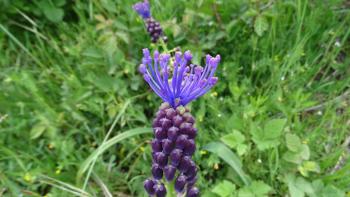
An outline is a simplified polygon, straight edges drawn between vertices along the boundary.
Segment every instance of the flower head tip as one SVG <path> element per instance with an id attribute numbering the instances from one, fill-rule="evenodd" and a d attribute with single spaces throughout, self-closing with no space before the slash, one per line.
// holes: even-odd
<path id="1" fill-rule="evenodd" d="M 185 105 L 208 92 L 217 82 L 218 78 L 214 76 L 217 67 L 221 59 L 220 54 L 213 57 L 210 55 L 206 55 L 206 64 L 204 68 L 190 63 L 192 59 L 192 55 L 190 51 L 186 51 L 183 55 L 180 51 L 175 54 L 174 60 L 170 65 L 170 54 L 161 54 L 157 51 L 154 52 L 153 59 L 148 49 L 143 49 L 143 56 L 142 63 L 139 68 L 139 70 L 143 75 L 146 81 L 157 95 L 162 98 L 163 101 L 168 102 L 171 106 L 175 108 L 180 105 L 186 106 Z"/>

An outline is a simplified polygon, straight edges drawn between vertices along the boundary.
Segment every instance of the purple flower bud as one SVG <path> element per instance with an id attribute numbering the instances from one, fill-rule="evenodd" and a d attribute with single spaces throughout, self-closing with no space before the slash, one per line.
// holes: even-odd
<path id="1" fill-rule="evenodd" d="M 176 113 L 175 109 L 171 108 L 165 110 L 166 114 L 166 116 L 168 119 L 172 119 L 176 114 Z"/>
<path id="2" fill-rule="evenodd" d="M 195 121 L 193 117 L 190 113 L 187 112 L 183 114 L 183 118 L 184 118 L 186 122 L 193 124 L 195 123 Z"/>
<path id="3" fill-rule="evenodd" d="M 203 71 L 203 67 L 201 66 L 196 66 L 194 69 L 195 74 L 196 76 L 200 76 L 201 75 Z"/>
<path id="4" fill-rule="evenodd" d="M 197 177 L 195 176 L 192 177 L 187 179 L 187 187 L 189 188 L 194 186 L 197 180 Z"/>
<path id="5" fill-rule="evenodd" d="M 160 152 L 156 154 L 156 159 L 157 165 L 158 163 L 160 167 L 162 167 L 166 166 L 168 162 L 168 158 L 165 153 L 161 152 Z"/>
<path id="6" fill-rule="evenodd" d="M 194 140 L 190 139 L 186 141 L 186 144 L 184 150 L 184 154 L 187 155 L 191 155 L 189 156 L 193 155 L 194 151 L 195 153 L 196 147 Z"/>
<path id="7" fill-rule="evenodd" d="M 198 188 L 196 187 L 191 187 L 187 192 L 187 193 L 186 197 L 198 197 L 200 193 Z"/>
<path id="8" fill-rule="evenodd" d="M 187 134 L 190 139 L 194 139 L 196 137 L 197 133 L 197 129 L 194 127 L 192 127 L 187 133 Z"/>
<path id="9" fill-rule="evenodd" d="M 161 118 L 159 121 L 161 125 L 162 128 L 164 129 L 168 129 L 171 125 L 172 122 L 170 122 L 172 121 L 166 118 Z"/>
<path id="10" fill-rule="evenodd" d="M 155 191 L 153 187 L 154 187 L 155 183 L 156 182 L 150 179 L 146 179 L 144 182 L 144 187 L 148 194 L 150 195 L 154 195 Z"/>
<path id="11" fill-rule="evenodd" d="M 192 161 L 191 161 L 189 166 L 185 174 L 187 177 L 187 181 L 191 181 L 197 174 L 197 169 L 196 164 Z"/>
<path id="12" fill-rule="evenodd" d="M 175 186 L 174 186 L 176 191 L 179 193 L 183 191 L 184 188 L 186 183 L 186 179 L 187 179 L 185 175 L 179 175 L 176 180 L 175 182 Z"/>
<path id="13" fill-rule="evenodd" d="M 153 128 L 158 127 L 162 126 L 161 125 L 158 119 L 154 119 L 152 125 Z"/>
<path id="14" fill-rule="evenodd" d="M 183 156 L 178 166 L 178 169 L 182 172 L 186 172 L 190 166 L 191 165 L 191 161 L 192 161 L 190 156 Z"/>
<path id="15" fill-rule="evenodd" d="M 151 143 L 152 149 L 154 152 L 161 152 L 162 150 L 162 145 L 161 141 L 157 140 L 158 139 L 153 139 Z"/>
<path id="16" fill-rule="evenodd" d="M 185 145 L 186 145 L 187 137 L 186 135 L 182 135 L 178 136 L 178 137 L 176 141 L 176 148 L 180 149 L 184 149 Z"/>
<path id="17" fill-rule="evenodd" d="M 165 197 L 167 192 L 165 187 L 163 183 L 158 183 L 160 184 L 157 184 L 154 186 L 155 194 L 156 197 Z"/>
<path id="18" fill-rule="evenodd" d="M 163 171 L 162 169 L 158 164 L 154 163 L 152 166 L 152 169 L 151 169 L 153 177 L 158 180 L 159 180 L 161 179 L 163 175 Z"/>
<path id="19" fill-rule="evenodd" d="M 168 102 L 164 102 L 160 105 L 159 110 L 162 110 L 170 108 L 170 104 Z"/>
<path id="20" fill-rule="evenodd" d="M 159 140 L 165 139 L 167 137 L 167 133 L 165 129 L 163 129 L 160 127 L 156 127 L 152 130 L 154 130 L 154 133 L 155 137 Z"/>
<path id="21" fill-rule="evenodd" d="M 165 139 L 162 141 L 163 151 L 165 154 L 170 154 L 173 149 L 174 145 L 174 142 L 168 139 Z"/>
<path id="22" fill-rule="evenodd" d="M 180 127 L 180 133 L 183 134 L 188 134 L 188 133 L 192 128 L 192 124 L 187 122 L 185 122 L 181 124 Z"/>
<path id="23" fill-rule="evenodd" d="M 191 61 L 192 59 L 192 55 L 190 51 L 189 50 L 185 51 L 184 56 L 184 57 L 187 61 Z"/>
<path id="24" fill-rule="evenodd" d="M 167 181 L 172 181 L 174 178 L 176 171 L 176 167 L 175 167 L 171 165 L 166 165 L 168 166 L 164 167 L 164 171 L 165 177 Z"/>
<path id="25" fill-rule="evenodd" d="M 173 126 L 174 127 L 170 127 L 168 130 L 167 136 L 168 138 L 169 139 L 173 141 L 176 141 L 176 137 L 177 139 L 179 129 L 178 128 Z"/>
<path id="26" fill-rule="evenodd" d="M 175 149 L 171 152 L 170 157 L 172 165 L 176 166 L 180 163 L 182 156 L 182 150 L 178 149 Z"/>
<path id="27" fill-rule="evenodd" d="M 218 80 L 218 78 L 216 77 L 212 77 L 208 79 L 208 84 L 212 86 L 216 84 Z"/>
<path id="28" fill-rule="evenodd" d="M 158 117 L 155 119 L 160 120 L 162 117 L 163 119 L 166 115 L 166 114 L 164 110 L 160 110 L 156 113 L 156 117 Z"/>
<path id="29" fill-rule="evenodd" d="M 139 72 L 143 74 L 145 74 L 147 70 L 146 65 L 142 64 L 140 64 L 139 68 Z"/>
<path id="30" fill-rule="evenodd" d="M 178 115 L 174 116 L 174 118 L 172 120 L 173 125 L 177 127 L 178 127 L 182 124 L 183 120 L 183 118 L 179 115 Z"/>

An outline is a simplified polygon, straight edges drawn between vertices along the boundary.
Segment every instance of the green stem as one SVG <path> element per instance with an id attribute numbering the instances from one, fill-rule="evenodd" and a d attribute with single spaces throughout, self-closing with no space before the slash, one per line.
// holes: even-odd
<path id="1" fill-rule="evenodd" d="M 174 189 L 174 183 L 173 181 L 171 182 L 167 182 L 166 185 L 167 193 L 167 197 L 177 197 L 176 193 Z"/>

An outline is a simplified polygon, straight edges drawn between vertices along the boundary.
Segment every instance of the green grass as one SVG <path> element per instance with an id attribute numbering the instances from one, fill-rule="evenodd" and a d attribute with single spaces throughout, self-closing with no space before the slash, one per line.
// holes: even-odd
<path id="1" fill-rule="evenodd" d="M 203 196 L 211 197 L 254 196 L 350 196 L 350 152 L 348 139 L 350 135 L 350 68 L 350 22 L 349 5 L 346 1 L 336 0 L 321 1 L 309 0 L 270 1 L 266 0 L 228 0 L 170 1 L 150 0 L 153 14 L 164 28 L 169 41 L 166 47 L 170 50 L 176 47 L 194 52 L 194 63 L 202 63 L 205 53 L 221 54 L 222 62 L 218 68 L 219 83 L 206 95 L 190 105 L 198 126 L 197 151 L 194 157 L 200 168 L 198 185 Z M 137 71 L 143 48 L 164 50 L 163 46 L 151 44 L 141 20 L 130 7 L 137 1 L 117 0 L 105 0 L 73 1 L 51 0 L 53 4 L 31 3 L 21 0 L 0 2 L 0 139 L 0 196 L 146 196 L 142 184 L 145 178 L 150 177 L 151 153 L 148 143 L 152 137 L 149 131 L 153 116 L 161 101 L 150 90 Z M 222 145 L 210 146 L 211 142 L 227 144 L 221 149 Z M 59 18 L 62 10 L 65 18 Z"/>

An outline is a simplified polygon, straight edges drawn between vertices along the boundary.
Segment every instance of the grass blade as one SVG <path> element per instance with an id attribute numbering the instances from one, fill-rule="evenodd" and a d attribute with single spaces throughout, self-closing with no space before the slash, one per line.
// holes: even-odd
<path id="1" fill-rule="evenodd" d="M 216 154 L 227 163 L 228 163 L 237 174 L 242 181 L 245 185 L 249 185 L 250 184 L 250 180 L 248 176 L 246 175 L 242 169 L 242 164 L 237 155 L 233 152 L 225 145 L 223 143 L 217 142 L 213 142 L 204 146 L 204 149 L 215 154 Z"/>
<path id="2" fill-rule="evenodd" d="M 128 130 L 114 137 L 107 141 L 98 148 L 84 161 L 79 170 L 77 175 L 77 179 L 78 183 L 84 173 L 87 171 L 91 163 L 105 151 L 112 146 L 126 139 L 137 135 L 149 133 L 152 133 L 152 129 L 150 128 L 137 128 L 129 130 Z"/>

